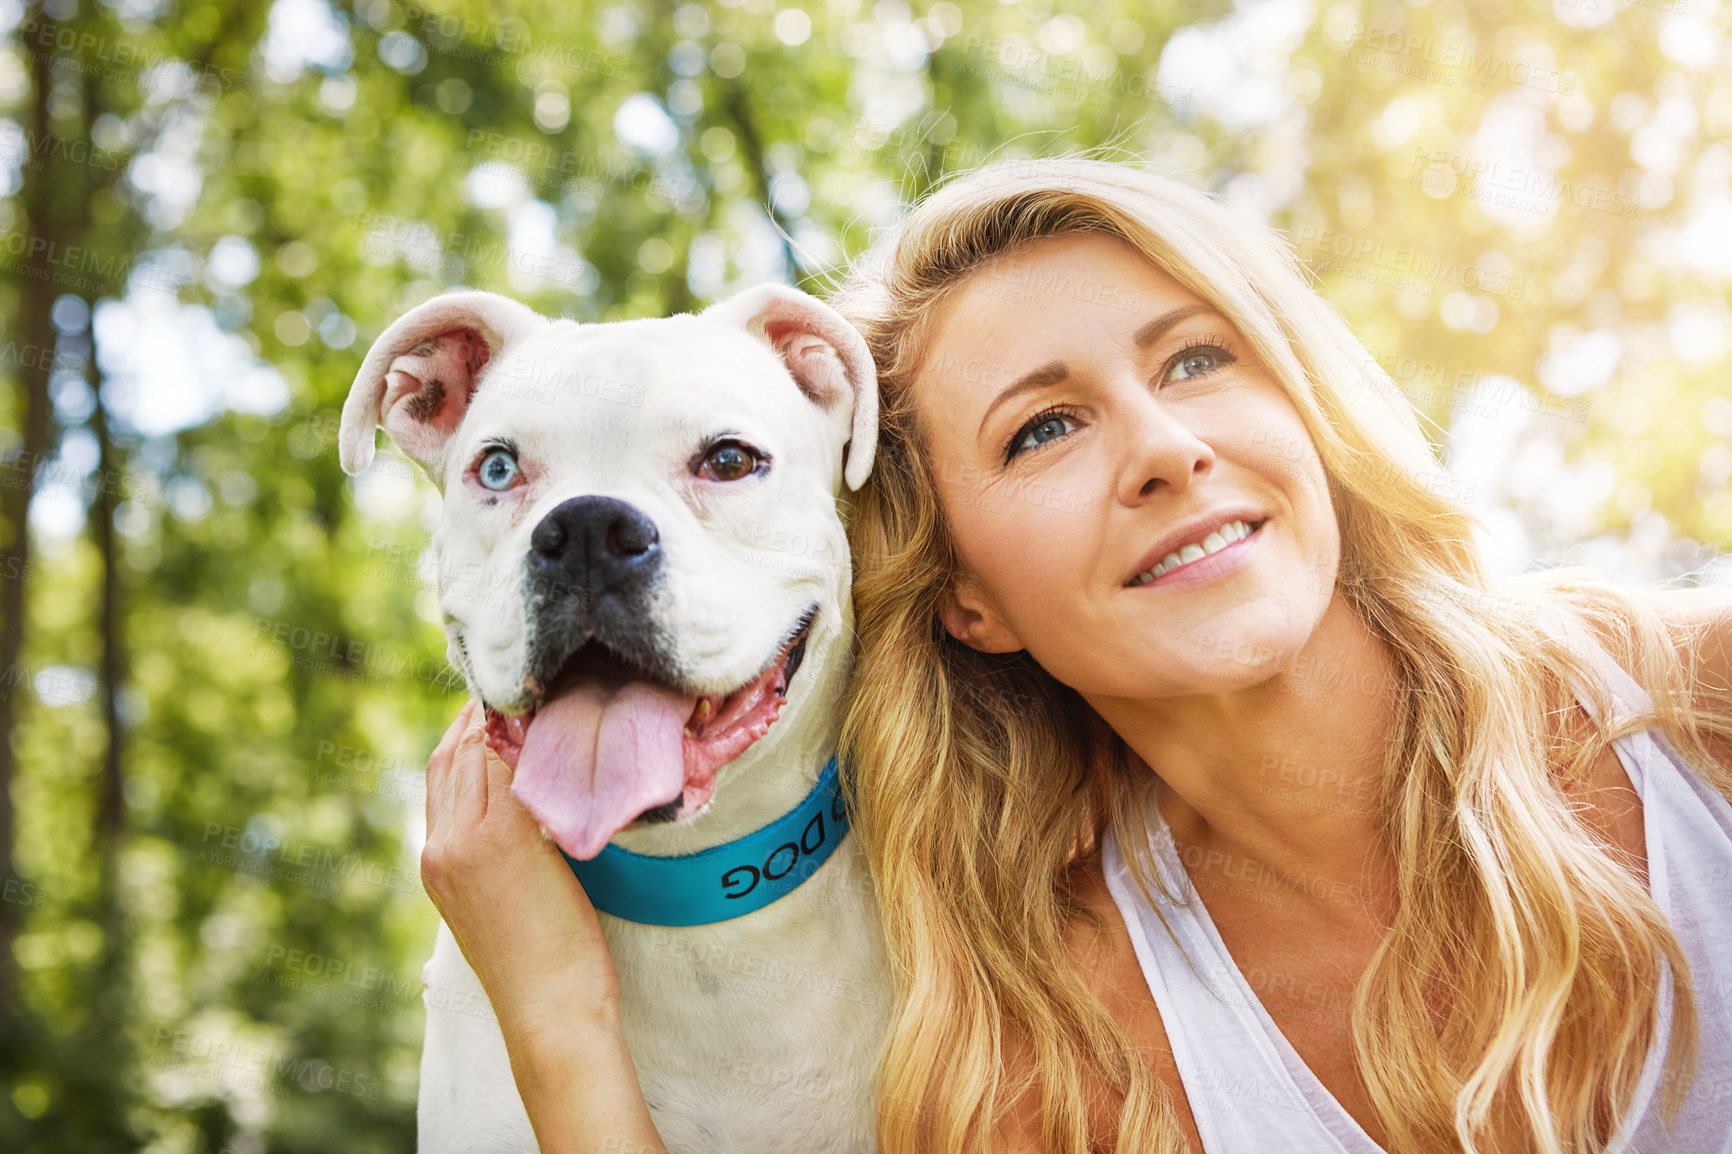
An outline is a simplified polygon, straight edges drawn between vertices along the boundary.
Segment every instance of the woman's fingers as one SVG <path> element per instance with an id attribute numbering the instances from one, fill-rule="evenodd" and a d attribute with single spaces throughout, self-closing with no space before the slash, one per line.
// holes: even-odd
<path id="1" fill-rule="evenodd" d="M 471 698 L 462 707 L 430 756 L 428 764 L 428 779 L 429 797 L 435 789 L 442 789 L 451 763 L 453 752 L 457 742 L 467 728 L 475 709 L 475 699 Z"/>
<path id="2" fill-rule="evenodd" d="M 488 775 L 484 725 L 478 712 L 472 710 L 466 715 L 460 715 L 459 721 L 464 723 L 453 752 L 451 792 L 453 807 L 451 818 L 455 828 L 468 831 L 479 825 L 486 813 Z"/>
<path id="3" fill-rule="evenodd" d="M 451 798 L 451 770 L 456 747 L 474 710 L 475 703 L 472 698 L 458 713 L 429 758 L 427 770 L 427 822 L 430 841 L 436 830 L 442 832 L 452 811 Z"/>
<path id="4" fill-rule="evenodd" d="M 529 820 L 527 810 L 511 791 L 515 771 L 496 755 L 485 757 L 486 812 L 484 816 L 489 820 L 515 817 Z M 496 812 L 497 807 L 514 807 L 517 813 L 504 813 Z"/>
<path id="5" fill-rule="evenodd" d="M 443 879 L 443 860 L 447 851 L 456 814 L 459 769 L 454 765 L 462 739 L 469 730 L 469 723 L 478 712 L 476 700 L 470 699 L 459 711 L 428 760 L 426 782 L 426 840 L 422 855 L 421 872 L 424 887 L 436 906 L 441 906 L 441 887 Z"/>

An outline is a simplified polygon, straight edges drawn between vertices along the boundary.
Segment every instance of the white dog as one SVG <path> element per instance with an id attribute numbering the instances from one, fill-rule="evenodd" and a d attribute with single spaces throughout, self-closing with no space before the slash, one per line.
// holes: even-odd
<path id="1" fill-rule="evenodd" d="M 395 321 L 370 348 L 342 412 L 340 460 L 350 474 L 369 466 L 378 425 L 443 491 L 442 520 L 432 539 L 450 660 L 486 707 L 490 746 L 515 769 L 513 789 L 562 849 L 596 905 L 620 974 L 622 1023 L 654 1121 L 671 1151 L 868 1151 L 876 1108 L 872 1082 L 888 1008 L 888 972 L 864 863 L 847 831 L 832 764 L 851 634 L 850 559 L 835 499 L 842 481 L 857 489 L 870 472 L 876 437 L 875 369 L 861 336 L 815 297 L 764 285 L 694 315 L 599 324 L 548 319 L 491 292 L 456 292 L 434 298 Z M 534 1151 L 536 1147 L 486 995 L 444 925 L 425 974 L 427 1014 L 418 1115 L 422 1151 Z"/>

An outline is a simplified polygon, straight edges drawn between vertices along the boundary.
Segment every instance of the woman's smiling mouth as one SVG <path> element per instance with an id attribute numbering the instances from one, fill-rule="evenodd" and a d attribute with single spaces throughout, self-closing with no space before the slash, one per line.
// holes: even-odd
<path id="1" fill-rule="evenodd" d="M 1157 563 L 1139 572 L 1126 585 L 1130 587 L 1138 587 L 1181 575 L 1202 580 L 1234 567 L 1239 544 L 1254 536 L 1268 520 L 1241 518 L 1222 523 L 1202 536 L 1166 553 Z M 1199 563 L 1215 557 L 1220 557 L 1220 562 L 1200 567 Z M 1188 580 L 1179 583 L 1192 583 Z"/>

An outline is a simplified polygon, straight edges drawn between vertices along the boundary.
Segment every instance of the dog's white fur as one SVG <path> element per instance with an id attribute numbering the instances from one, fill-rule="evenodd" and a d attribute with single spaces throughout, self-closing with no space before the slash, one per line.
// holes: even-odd
<path id="1" fill-rule="evenodd" d="M 351 474 L 367 468 L 379 424 L 442 488 L 443 516 L 433 538 L 450 659 L 487 704 L 510 713 L 524 708 L 528 625 L 522 582 L 530 532 L 549 511 L 574 496 L 602 495 L 630 502 L 657 524 L 666 568 L 651 614 L 687 690 L 725 694 L 762 670 L 806 608 L 818 605 L 804 657 L 771 730 L 720 772 L 711 804 L 677 822 L 621 830 L 614 843 L 647 854 L 685 853 L 735 838 L 790 810 L 810 789 L 834 749 L 851 633 L 850 560 L 835 497 L 843 480 L 858 488 L 870 468 L 876 428 L 875 375 L 860 336 L 817 299 L 781 286 L 762 286 L 694 315 L 589 325 L 543 318 L 511 299 L 473 291 L 438 296 L 393 323 L 370 349 L 342 413 L 340 459 Z M 848 838 L 805 885 L 760 911 L 715 925 L 664 929 L 601 916 L 620 976 L 622 1025 L 653 1117 L 669 1151 L 869 1151 L 876 1105 L 872 1081 L 888 1007 L 888 973 L 868 876 L 854 838 Z M 486 995 L 443 924 L 425 973 L 427 1016 L 418 1111 L 421 1151 L 534 1151 L 536 1147 Z M 767 474 L 732 483 L 696 482 L 691 463 L 715 434 L 732 433 L 770 456 Z M 509 436 L 533 476 L 520 498 L 491 503 L 471 472 L 487 441 Z M 428 340 L 455 330 L 485 341 L 491 359 L 471 378 L 427 363 Z"/>

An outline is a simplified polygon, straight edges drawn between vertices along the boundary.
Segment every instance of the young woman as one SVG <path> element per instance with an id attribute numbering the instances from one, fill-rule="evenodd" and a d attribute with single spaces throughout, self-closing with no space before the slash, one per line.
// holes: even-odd
<path id="1" fill-rule="evenodd" d="M 1732 1130 L 1732 637 L 1732 597 L 1703 590 L 1630 599 L 1580 573 L 1494 583 L 1407 404 L 1277 244 L 1198 193 L 1126 165 L 1002 162 L 946 186 L 917 208 L 843 287 L 837 302 L 874 348 L 884 405 L 879 464 L 852 511 L 860 656 L 845 739 L 854 802 L 902 989 L 883 1074 L 884 1150 L 1522 1151 L 1720 1151 Z M 658 1148 L 609 1009 L 614 977 L 587 901 L 522 810 L 502 804 L 505 769 L 485 757 L 460 716 L 429 766 L 428 888 L 494 1001 L 542 1150 Z"/>
<path id="2" fill-rule="evenodd" d="M 1589 1151 L 1629 1135 L 1643 1152 L 1732 1149 L 1732 766 L 1732 598 L 1708 591 L 1664 601 L 1673 621 L 1581 574 L 1496 583 L 1407 403 L 1274 240 L 1190 189 L 1122 164 L 1003 162 L 948 185 L 919 206 L 840 292 L 836 306 L 867 335 L 881 377 L 880 457 L 852 521 L 860 650 L 844 751 L 902 993 L 883 1076 L 885 1150 L 1353 1151 Z"/>

